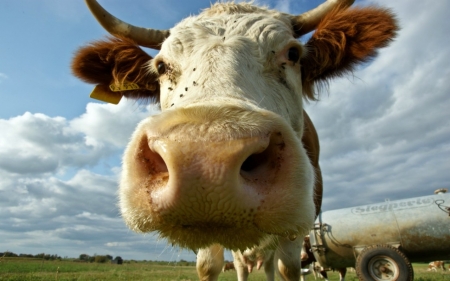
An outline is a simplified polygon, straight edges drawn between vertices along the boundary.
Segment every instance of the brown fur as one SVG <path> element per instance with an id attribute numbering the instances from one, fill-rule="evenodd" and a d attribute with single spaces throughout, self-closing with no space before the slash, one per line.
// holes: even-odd
<path id="1" fill-rule="evenodd" d="M 347 9 L 336 8 L 323 19 L 310 39 L 306 44 L 309 53 L 301 60 L 304 95 L 309 99 L 315 100 L 314 87 L 317 82 L 322 83 L 326 83 L 329 79 L 342 76 L 354 70 L 355 66 L 359 63 L 368 61 L 377 55 L 377 48 L 385 47 L 395 36 L 398 29 L 394 15 L 387 9 L 375 7 L 358 7 Z"/>
<path id="2" fill-rule="evenodd" d="M 76 51 L 75 56 L 72 62 L 72 68 L 73 74 L 85 82 L 95 84 L 99 84 L 107 87 L 111 84 L 120 85 L 126 82 L 132 82 L 138 84 L 141 89 L 129 91 L 123 91 L 122 94 L 129 98 L 144 99 L 154 98 L 159 101 L 159 84 L 155 75 L 148 72 L 145 68 L 146 63 L 153 58 L 145 52 L 135 43 L 129 39 L 109 37 L 105 40 L 95 41 L 83 47 Z"/>

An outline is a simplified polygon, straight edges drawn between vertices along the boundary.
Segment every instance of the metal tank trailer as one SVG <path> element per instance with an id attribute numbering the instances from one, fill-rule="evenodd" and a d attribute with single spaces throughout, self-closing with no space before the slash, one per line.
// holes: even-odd
<path id="1" fill-rule="evenodd" d="M 435 195 L 419 197 L 393 201 L 386 201 L 381 203 L 322 212 L 317 219 L 314 228 L 310 233 L 311 249 L 317 261 L 325 268 L 334 268 L 355 267 L 359 280 L 413 280 L 413 270 L 410 262 L 417 262 L 450 259 L 450 194 L 446 193 L 446 189 L 435 190 Z"/>

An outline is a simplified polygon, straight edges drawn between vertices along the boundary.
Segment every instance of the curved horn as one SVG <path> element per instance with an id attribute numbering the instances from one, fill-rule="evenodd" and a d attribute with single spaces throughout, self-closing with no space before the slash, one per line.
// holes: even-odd
<path id="1" fill-rule="evenodd" d="M 351 6 L 354 2 L 354 0 L 327 0 L 326 2 L 311 10 L 300 15 L 292 16 L 291 21 L 295 33 L 297 37 L 299 37 L 315 29 L 324 16 L 330 12 L 334 8 L 338 6 L 347 7 Z"/>
<path id="2" fill-rule="evenodd" d="M 108 12 L 95 0 L 85 0 L 85 1 L 91 12 L 95 17 L 100 24 L 110 33 L 115 36 L 120 36 L 125 37 L 131 39 L 141 46 L 147 47 L 159 50 L 162 43 L 169 35 L 169 30 L 160 30 L 144 28 L 131 25 L 119 19 L 112 15 Z"/>

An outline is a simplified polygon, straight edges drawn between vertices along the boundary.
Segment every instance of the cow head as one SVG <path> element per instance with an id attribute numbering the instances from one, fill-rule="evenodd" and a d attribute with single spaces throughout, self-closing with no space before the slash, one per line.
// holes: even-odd
<path id="1" fill-rule="evenodd" d="M 303 99 L 315 100 L 314 85 L 351 71 L 357 63 L 365 61 L 376 54 L 376 49 L 384 46 L 394 37 L 396 30 L 395 20 L 388 10 L 373 7 L 346 9 L 353 1 L 328 1 L 317 8 L 302 15 L 294 16 L 248 4 L 218 3 L 194 17 L 188 17 L 168 31 L 139 28 L 125 23 L 112 16 L 94 1 L 87 0 L 88 5 L 101 24 L 116 37 L 92 43 L 77 51 L 72 67 L 75 75 L 88 82 L 98 84 L 97 88 L 110 96 L 151 99 L 160 103 L 162 112 L 143 121 L 139 124 L 124 155 L 122 176 L 120 186 L 120 206 L 123 218 L 131 229 L 142 232 L 156 231 L 171 242 L 183 247 L 198 248 L 218 242 L 228 248 L 244 249 L 277 236 L 286 236 L 292 239 L 307 233 L 320 209 L 322 190 L 320 170 L 318 164 L 318 141 L 313 125 L 303 110 Z M 159 49 L 159 53 L 154 59 L 145 53 L 138 45 Z M 315 29 L 315 33 L 305 45 L 296 38 Z"/>

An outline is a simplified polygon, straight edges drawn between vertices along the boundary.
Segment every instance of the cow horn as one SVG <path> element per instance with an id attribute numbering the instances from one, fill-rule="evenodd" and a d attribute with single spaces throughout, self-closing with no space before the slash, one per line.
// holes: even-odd
<path id="1" fill-rule="evenodd" d="M 95 0 L 85 0 L 85 1 L 91 12 L 95 17 L 100 24 L 110 33 L 115 36 L 120 36 L 125 37 L 131 39 L 141 46 L 147 47 L 159 50 L 162 43 L 169 35 L 169 30 L 160 30 L 144 28 L 131 25 L 119 19 L 112 15 L 108 12 Z"/>
<path id="2" fill-rule="evenodd" d="M 316 27 L 325 16 L 328 13 L 334 8 L 338 6 L 347 7 L 351 6 L 354 2 L 354 0 L 327 0 L 326 2 L 311 10 L 302 14 L 298 15 L 292 16 L 291 21 L 296 36 L 299 37 L 315 29 Z"/>

